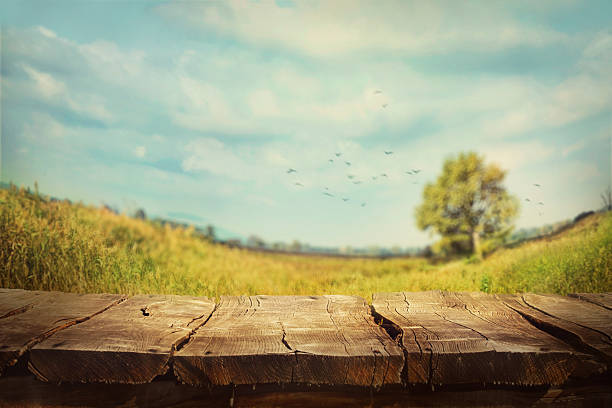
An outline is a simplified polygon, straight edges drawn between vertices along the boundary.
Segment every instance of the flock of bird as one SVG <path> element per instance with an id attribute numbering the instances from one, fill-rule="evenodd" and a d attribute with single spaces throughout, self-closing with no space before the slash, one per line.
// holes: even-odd
<path id="1" fill-rule="evenodd" d="M 525 196 L 524 200 L 529 203 L 539 206 L 538 211 L 539 216 L 542 216 L 543 214 L 544 213 L 540 210 L 544 205 L 545 204 L 541 201 L 536 201 L 526 197 Z M 542 186 L 540 184 L 536 183 L 534 183 L 533 186 L 539 190 Z"/>
<path id="2" fill-rule="evenodd" d="M 531 198 L 526 197 L 523 199 L 527 202 L 538 206 L 538 213 L 541 217 L 543 214 L 540 208 L 544 206 L 544 202 L 532 200 Z M 355 185 L 362 184 L 363 180 L 356 180 L 357 175 L 347 174 L 347 178 Z M 418 175 L 421 171 L 421 169 L 410 169 L 412 170 L 407 170 L 403 173 L 410 175 Z M 323 195 L 332 198 L 337 197 L 330 192 L 328 187 L 324 187 Z M 378 180 L 378 177 L 382 177 L 389 178 L 385 172 L 378 175 L 370 176 L 373 181 Z M 297 169 L 291 168 L 287 170 L 287 174 L 298 173 Z M 337 160 L 342 156 L 342 152 L 336 152 L 335 156 Z M 393 151 L 384 151 L 385 156 L 389 156 L 393 154 Z M 294 184 L 299 187 L 305 187 L 301 182 L 297 181 Z M 539 190 L 542 186 L 538 183 L 534 183 L 533 186 Z M 343 202 L 347 202 L 351 199 L 347 197 L 340 197 Z M 349 167 L 353 164 L 348 161 L 344 161 L 344 164 Z M 362 202 L 360 207 L 365 207 L 368 203 Z M 333 163 L 335 159 L 331 158 L 327 162 Z M 415 180 L 412 184 L 419 184 Z"/>
<path id="3" fill-rule="evenodd" d="M 342 152 L 335 152 L 333 157 L 328 159 L 329 163 L 339 162 L 344 164 L 347 168 L 352 166 L 352 162 L 346 160 L 341 158 L 343 156 Z M 355 185 L 359 185 L 364 183 L 364 180 L 359 180 L 355 174 L 347 174 L 346 176 L 349 182 Z M 337 194 L 333 194 L 328 187 L 324 187 L 323 195 L 331 198 L 335 198 Z M 371 175 L 371 180 L 375 181 L 379 178 L 389 178 L 386 173 L 381 173 L 376 175 Z M 421 171 L 421 169 L 411 169 L 403 172 L 408 175 L 418 175 Z M 287 174 L 298 173 L 298 169 L 290 168 L 286 172 Z M 347 196 L 337 196 L 344 202 L 351 201 Z M 386 150 L 382 152 L 387 156 L 391 156 L 395 152 Z M 305 187 L 302 183 L 296 180 L 293 184 L 299 187 Z M 365 207 L 368 202 L 361 202 L 360 206 Z M 417 184 L 419 183 L 413 180 L 413 184 Z"/>
<path id="4" fill-rule="evenodd" d="M 343 162 L 348 167 L 352 166 L 352 162 L 340 158 L 343 154 L 340 152 L 336 152 L 334 157 L 328 159 L 328 163 Z M 544 215 L 540 209 L 545 204 L 541 201 L 536 202 L 530 198 L 524 197 L 526 202 L 539 206 L 538 211 L 540 216 Z M 355 175 L 351 174 L 347 174 L 347 178 L 354 184 L 357 185 L 364 183 L 362 180 L 357 180 Z M 421 169 L 412 169 L 404 171 L 404 173 L 411 176 L 418 175 L 421 171 Z M 379 177 L 389 178 L 385 172 L 380 174 L 371 176 L 372 181 L 376 181 Z M 328 187 L 325 187 L 323 193 L 326 196 L 332 198 L 337 197 L 330 192 Z M 287 170 L 287 174 L 298 173 L 297 169 L 291 168 Z M 384 150 L 383 152 L 386 156 L 390 156 L 395 153 L 392 151 Z M 297 180 L 294 184 L 299 187 L 305 187 L 302 183 Z M 340 197 L 344 203 L 351 200 L 347 197 Z M 534 182 L 533 186 L 538 189 L 541 189 L 541 185 Z M 378 89 L 373 92 L 375 94 L 383 94 L 382 90 Z M 383 103 L 380 107 L 386 108 L 389 103 Z M 360 207 L 365 207 L 368 203 L 362 202 Z M 417 184 L 419 183 L 413 180 L 413 184 Z"/>
<path id="5" fill-rule="evenodd" d="M 333 157 L 328 159 L 328 163 L 343 162 L 348 167 L 352 167 L 352 162 L 341 158 L 342 154 L 341 152 L 335 152 Z M 352 184 L 357 185 L 362 184 L 364 180 L 358 180 L 354 174 L 347 174 L 347 177 Z M 332 198 L 337 196 L 331 193 L 328 187 L 324 187 L 323 195 Z M 387 173 L 380 173 L 382 174 L 371 176 L 371 180 L 375 181 L 380 177 L 388 178 Z M 416 175 L 422 170 L 418 169 L 414 169 L 404 172 L 407 174 L 412 175 Z M 287 174 L 297 173 L 298 171 L 292 167 L 287 170 Z M 294 184 L 299 187 L 305 187 L 302 183 L 297 180 Z M 377 89 L 372 92 L 376 95 L 384 93 L 379 89 Z M 393 155 L 393 151 L 386 151 L 385 149 L 384 154 L 387 156 Z M 343 202 L 348 202 L 350 199 L 344 196 L 340 197 Z M 384 109 L 388 107 L 388 103 L 382 103 L 381 106 Z M 362 202 L 360 207 L 365 207 L 368 203 Z M 417 182 L 413 182 L 413 184 L 417 184 Z"/>

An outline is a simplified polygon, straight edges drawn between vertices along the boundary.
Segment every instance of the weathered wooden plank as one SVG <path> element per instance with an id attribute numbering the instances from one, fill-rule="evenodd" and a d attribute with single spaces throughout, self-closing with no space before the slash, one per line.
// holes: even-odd
<path id="1" fill-rule="evenodd" d="M 593 303 L 557 295 L 525 294 L 521 295 L 501 295 L 501 299 L 538 327 L 571 344 L 576 348 L 602 358 L 608 365 L 612 365 L 612 311 Z"/>
<path id="2" fill-rule="evenodd" d="M 167 371 L 169 360 L 177 347 L 187 340 L 194 330 L 204 323 L 214 309 L 214 302 L 204 297 L 171 296 L 157 295 L 138 295 L 130 298 L 111 309 L 83 323 L 65 330 L 32 348 L 30 352 L 29 368 L 41 380 L 53 382 L 98 382 L 136 384 L 148 382 Z"/>
<path id="3" fill-rule="evenodd" d="M 578 293 L 568 295 L 574 297 L 598 305 L 612 311 L 612 292 L 608 292 L 606 293 Z"/>
<path id="4" fill-rule="evenodd" d="M 175 373 L 182 382 L 195 385 L 256 384 L 274 383 L 345 384 L 377 387 L 386 384 L 399 383 L 403 362 L 402 351 L 382 329 L 376 325 L 369 313 L 369 307 L 362 298 L 347 296 L 254 296 L 250 297 L 223 297 L 208 323 L 199 329 L 188 344 L 176 354 L 174 364 Z"/>
<path id="5" fill-rule="evenodd" d="M 22 354 L 36 344 L 61 330 L 86 320 L 116 304 L 124 298 L 120 295 L 99 294 L 91 295 L 85 295 L 69 293 L 53 292 L 34 294 L 35 301 L 24 294 L 15 293 L 18 298 L 22 299 L 25 305 L 31 305 L 20 313 L 15 313 L 0 320 L 0 374 L 7 367 L 13 365 Z M 2 297 L 9 296 L 5 292 Z M 4 304 L 11 304 L 10 300 Z"/>
<path id="6" fill-rule="evenodd" d="M 18 289 L 12 289 L 0 288 L 0 319 L 24 312 L 32 308 L 35 304 L 48 298 L 50 292 L 34 291 L 29 291 Z"/>
<path id="7" fill-rule="evenodd" d="M 565 343 L 535 327 L 495 296 L 479 293 L 450 293 L 433 291 L 412 293 L 386 293 L 373 295 L 373 306 L 376 312 L 396 325 L 402 333 L 402 341 L 406 354 L 406 379 L 408 383 L 451 384 L 486 383 L 516 385 L 564 384 L 570 377 L 586 377 L 601 373 L 606 366 L 596 361 L 590 356 L 577 352 Z"/>

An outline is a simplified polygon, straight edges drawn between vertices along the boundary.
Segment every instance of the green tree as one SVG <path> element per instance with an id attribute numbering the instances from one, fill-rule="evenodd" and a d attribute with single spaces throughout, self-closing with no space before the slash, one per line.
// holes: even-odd
<path id="1" fill-rule="evenodd" d="M 519 207 L 518 200 L 507 192 L 502 183 L 507 173 L 494 164 L 485 165 L 484 157 L 469 151 L 447 159 L 444 163 L 442 173 L 434 183 L 429 183 L 424 187 L 422 204 L 416 208 L 416 217 L 418 228 L 439 234 L 442 238 L 436 245 L 436 250 L 446 254 L 453 252 L 470 252 L 480 258 L 483 251 L 483 243 L 490 247 L 504 238 L 511 232 Z"/>

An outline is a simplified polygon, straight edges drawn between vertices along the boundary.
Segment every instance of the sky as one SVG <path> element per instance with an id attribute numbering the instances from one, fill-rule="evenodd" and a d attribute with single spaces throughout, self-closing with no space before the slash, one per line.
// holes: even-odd
<path id="1" fill-rule="evenodd" d="M 508 171 L 505 186 L 522 201 L 517 227 L 530 227 L 572 218 L 580 212 L 601 207 L 600 194 L 611 184 L 612 98 L 612 1 L 551 1 L 289 1 L 26 1 L 6 0 L 0 3 L 1 45 L 1 181 L 32 186 L 36 180 L 42 193 L 96 205 L 106 203 L 128 212 L 144 207 L 147 214 L 202 225 L 213 224 L 225 234 L 257 235 L 270 242 L 298 240 L 321 246 L 423 246 L 436 238 L 416 227 L 414 212 L 422 200 L 423 183 L 435 181 L 446 158 L 463 151 L 476 151 Z M 416 175 L 405 174 L 412 169 L 422 170 Z"/>

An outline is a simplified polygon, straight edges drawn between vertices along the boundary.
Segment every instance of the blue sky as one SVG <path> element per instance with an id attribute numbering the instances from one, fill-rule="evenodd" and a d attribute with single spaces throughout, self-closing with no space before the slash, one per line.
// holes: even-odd
<path id="1" fill-rule="evenodd" d="M 610 185 L 612 122 L 612 3 L 608 1 L 469 2 L 351 1 L 8 1 L 0 3 L 1 41 L 2 129 L 1 180 L 32 186 L 37 180 L 42 192 L 98 205 L 105 202 L 130 212 L 142 206 L 151 215 L 215 225 L 244 236 L 255 233 L 270 241 L 297 239 L 317 245 L 380 245 L 421 246 L 434 239 L 414 226 L 414 207 L 420 203 L 423 183 L 435 180 L 446 157 L 459 151 L 474 150 L 508 170 L 507 188 L 523 200 L 517 227 L 529 227 L 573 217 L 582 210 L 600 207 L 599 194 Z M 546 204 L 539 207 L 523 201 L 527 197 Z M 414 177 L 404 172 L 415 167 L 423 170 Z M 353 175 L 364 183 L 352 184 L 347 176 Z"/>

